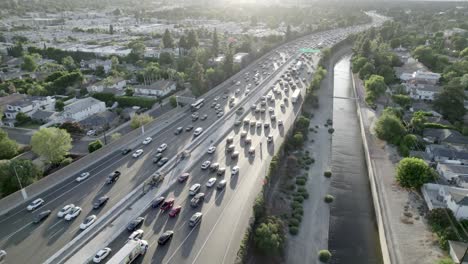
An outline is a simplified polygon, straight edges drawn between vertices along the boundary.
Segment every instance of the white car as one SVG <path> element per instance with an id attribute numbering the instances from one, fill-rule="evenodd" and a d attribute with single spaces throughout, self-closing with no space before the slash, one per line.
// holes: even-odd
<path id="1" fill-rule="evenodd" d="M 283 121 L 282 120 L 278 120 L 277 123 L 278 126 L 283 126 Z"/>
<path id="2" fill-rule="evenodd" d="M 207 151 L 208 154 L 211 154 L 215 152 L 216 148 L 215 146 L 210 146 Z"/>
<path id="3" fill-rule="evenodd" d="M 192 134 L 196 137 L 200 135 L 203 131 L 203 128 L 201 127 L 199 127 L 194 130 L 194 134 Z"/>
<path id="4" fill-rule="evenodd" d="M 66 215 L 70 212 L 72 211 L 75 206 L 74 204 L 67 204 L 69 205 L 65 205 L 57 214 L 58 217 L 60 218 Z"/>
<path id="5" fill-rule="evenodd" d="M 204 169 L 208 169 L 211 164 L 211 161 L 208 160 L 204 162 L 203 163 L 201 167 L 201 169 L 206 170 Z"/>
<path id="6" fill-rule="evenodd" d="M 234 166 L 231 171 L 232 176 L 233 175 L 237 175 L 239 172 L 239 167 L 238 166 Z"/>
<path id="7" fill-rule="evenodd" d="M 247 135 L 247 131 L 242 131 L 240 135 L 241 138 L 245 138 Z"/>
<path id="8" fill-rule="evenodd" d="M 161 153 L 166 150 L 168 146 L 166 146 L 168 145 L 164 143 L 162 144 L 161 144 L 159 148 L 158 147 L 157 152 Z"/>
<path id="9" fill-rule="evenodd" d="M 87 229 L 90 226 L 96 221 L 97 217 L 96 215 L 91 215 L 87 217 L 86 217 L 84 221 L 80 226 L 80 229 L 83 230 Z"/>
<path id="10" fill-rule="evenodd" d="M 130 235 L 128 239 L 131 240 L 133 240 L 142 239 L 142 238 L 144 234 L 144 230 L 140 229 L 139 229 L 137 230 L 136 230 Z"/>
<path id="11" fill-rule="evenodd" d="M 149 137 L 145 138 L 145 140 L 141 143 L 145 145 L 146 145 L 152 142 L 152 138 L 150 137 Z"/>
<path id="12" fill-rule="evenodd" d="M 97 252 L 93 259 L 94 264 L 95 263 L 99 263 L 103 260 L 111 253 L 111 249 L 107 247 L 105 247 Z"/>
<path id="13" fill-rule="evenodd" d="M 132 155 L 134 158 L 137 158 L 143 154 L 143 149 L 139 149 L 135 151 Z"/>
<path id="14" fill-rule="evenodd" d="M 269 107 L 269 111 L 270 113 L 274 113 L 274 109 L 271 107 Z"/>
<path id="15" fill-rule="evenodd" d="M 212 100 L 217 101 L 221 98 L 218 96 L 217 96 Z"/>
<path id="16" fill-rule="evenodd" d="M 27 210 L 30 211 L 32 211 L 36 209 L 44 204 L 44 200 L 40 198 L 37 199 L 32 202 L 32 203 L 27 206 Z"/>
<path id="17" fill-rule="evenodd" d="M 190 187 L 189 191 L 189 195 L 192 196 L 193 196 L 198 193 L 201 187 L 201 184 L 197 183 L 195 184 L 194 184 Z"/>
<path id="18" fill-rule="evenodd" d="M 76 180 L 78 182 L 80 182 L 86 179 L 90 176 L 90 173 L 88 172 L 84 172 L 80 174 L 81 175 L 77 177 Z"/>
<path id="19" fill-rule="evenodd" d="M 82 211 L 81 207 L 75 206 L 77 207 L 75 207 L 66 215 L 64 216 L 65 220 L 69 221 L 73 219 L 78 216 L 81 212 Z"/>
<path id="20" fill-rule="evenodd" d="M 206 184 L 206 186 L 210 188 L 211 187 L 216 183 L 217 179 L 214 177 L 212 178 L 210 178 Z"/>
<path id="21" fill-rule="evenodd" d="M 94 130 L 90 130 L 87 132 L 87 136 L 94 136 L 96 133 L 96 131 Z"/>
<path id="22" fill-rule="evenodd" d="M 242 83 L 239 81 L 237 81 L 236 84 L 238 86 Z"/>

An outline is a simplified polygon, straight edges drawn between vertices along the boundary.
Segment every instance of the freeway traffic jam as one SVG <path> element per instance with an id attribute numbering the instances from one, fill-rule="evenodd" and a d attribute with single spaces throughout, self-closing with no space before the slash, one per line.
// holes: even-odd
<path id="1" fill-rule="evenodd" d="M 318 56 L 307 53 L 299 54 L 299 49 L 327 47 L 343 39 L 349 34 L 363 29 L 363 26 L 347 29 L 338 29 L 315 34 L 278 48 L 247 67 L 228 81 L 215 88 L 211 93 L 193 103 L 180 118 L 172 118 L 166 123 L 147 129 L 135 143 L 124 146 L 99 162 L 72 175 L 68 181 L 51 188 L 23 207 L 18 207 L 10 213 L 1 217 L 0 221 L 5 227 L 0 230 L 0 247 L 20 263 L 43 262 L 79 235 L 84 230 L 92 229 L 106 213 L 137 186 L 150 177 L 156 171 L 164 168 L 184 147 L 202 135 L 216 133 L 207 129 L 218 120 L 223 121 L 235 110 L 235 117 L 229 133 L 223 140 L 201 144 L 204 154 L 197 157 L 197 163 L 189 170 L 177 175 L 177 183 L 165 193 L 155 197 L 144 215 L 136 216 L 127 226 L 128 233 L 122 233 L 114 241 L 102 248 L 95 248 L 95 254 L 89 257 L 96 263 L 119 263 L 124 258 L 142 256 L 157 243 L 159 247 L 143 258 L 142 262 L 181 263 L 190 258 L 193 262 L 204 257 L 204 250 L 211 241 L 219 242 L 225 238 L 209 239 L 213 232 L 223 234 L 216 228 L 221 217 L 226 218 L 226 208 L 231 212 L 248 211 L 252 193 L 260 188 L 265 165 L 282 141 L 296 114 L 300 100 L 318 62 Z M 224 261 L 226 254 L 218 259 Z M 228 218 L 240 220 L 237 216 Z"/>

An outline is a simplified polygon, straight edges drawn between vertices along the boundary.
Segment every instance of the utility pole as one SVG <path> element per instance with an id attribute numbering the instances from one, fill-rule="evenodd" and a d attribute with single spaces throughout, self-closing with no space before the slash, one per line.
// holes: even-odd
<path id="1" fill-rule="evenodd" d="M 28 196 L 25 189 L 24 189 L 22 185 L 19 177 L 17 173 L 16 167 L 17 166 L 13 165 L 13 168 L 18 181 L 19 186 L 24 200 L 27 200 L 28 198 Z M 21 168 L 23 167 L 21 166 L 20 166 Z"/>

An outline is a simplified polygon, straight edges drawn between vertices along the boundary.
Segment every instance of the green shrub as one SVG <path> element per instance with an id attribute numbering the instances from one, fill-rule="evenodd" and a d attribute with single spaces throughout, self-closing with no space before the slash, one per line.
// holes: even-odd
<path id="1" fill-rule="evenodd" d="M 333 129 L 335 128 L 329 128 L 328 131 L 330 134 L 333 134 L 335 130 Z"/>
<path id="2" fill-rule="evenodd" d="M 294 198 L 293 200 L 298 202 L 302 203 L 304 199 L 302 196 L 303 195 L 295 197 Z"/>
<path id="3" fill-rule="evenodd" d="M 297 208 L 293 210 L 293 214 L 296 215 L 301 215 L 302 217 L 303 213 L 304 212 L 302 207 L 298 208 Z"/>
<path id="4" fill-rule="evenodd" d="M 299 230 L 299 228 L 295 226 L 291 226 L 293 227 L 289 227 L 289 233 L 292 235 L 297 235 Z"/>
<path id="5" fill-rule="evenodd" d="M 304 199 L 308 199 L 309 197 L 309 193 L 307 192 L 306 192 L 302 193 L 303 200 Z"/>
<path id="6" fill-rule="evenodd" d="M 324 174 L 325 177 L 330 178 L 332 176 L 332 172 L 330 171 L 325 171 Z"/>
<path id="7" fill-rule="evenodd" d="M 72 163 L 73 161 L 73 159 L 69 157 L 64 159 L 60 162 L 61 167 L 62 166 L 66 166 Z"/>
<path id="8" fill-rule="evenodd" d="M 298 187 L 297 192 L 300 193 L 307 192 L 306 188 L 304 187 Z"/>
<path id="9" fill-rule="evenodd" d="M 327 203 L 330 203 L 334 201 L 334 196 L 333 196 L 329 194 L 324 197 L 324 201 Z"/>
<path id="10" fill-rule="evenodd" d="M 295 208 L 302 208 L 302 207 L 301 203 L 297 202 L 298 201 L 293 201 L 291 204 L 292 209 L 295 210 L 297 209 Z"/>
<path id="11" fill-rule="evenodd" d="M 292 226 L 298 226 L 300 225 L 300 221 L 299 220 L 295 218 L 291 218 L 290 220 L 289 218 L 289 225 Z"/>
<path id="12" fill-rule="evenodd" d="M 296 184 L 298 185 L 302 185 L 302 186 L 306 184 L 306 180 L 301 178 L 300 179 L 296 179 Z"/>
<path id="13" fill-rule="evenodd" d="M 319 260 L 322 262 L 327 263 L 330 259 L 332 256 L 332 254 L 327 250 L 320 250 L 318 254 Z"/>

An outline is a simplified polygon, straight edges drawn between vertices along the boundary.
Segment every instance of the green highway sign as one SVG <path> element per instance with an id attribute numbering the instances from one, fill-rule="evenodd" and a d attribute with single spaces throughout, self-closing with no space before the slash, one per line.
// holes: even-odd
<path id="1" fill-rule="evenodd" d="M 301 47 L 300 52 L 305 53 L 319 53 L 320 51 L 319 49 L 303 48 L 302 49 Z"/>

